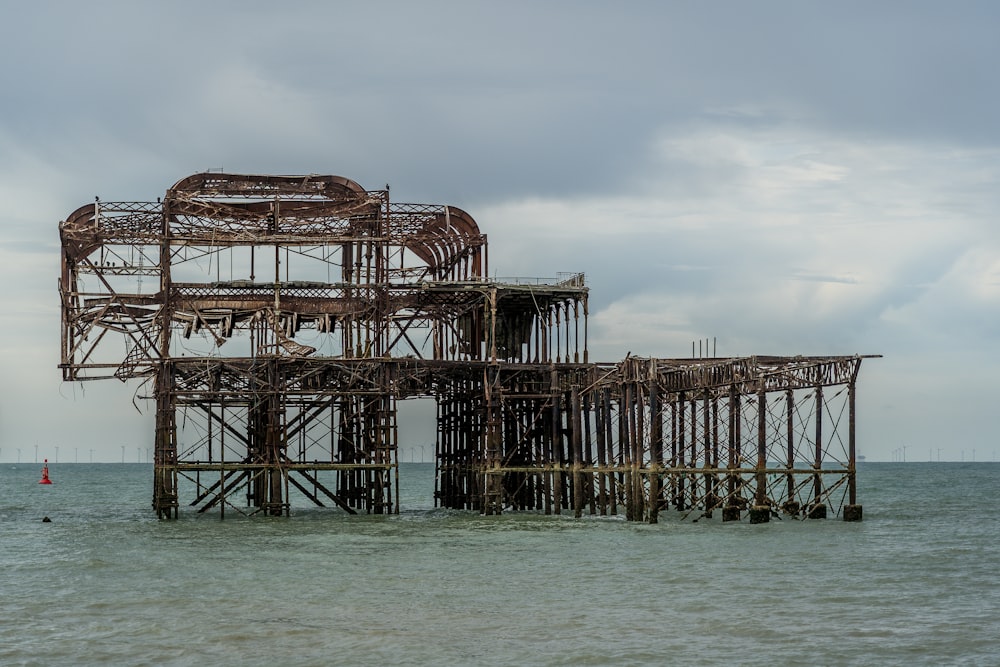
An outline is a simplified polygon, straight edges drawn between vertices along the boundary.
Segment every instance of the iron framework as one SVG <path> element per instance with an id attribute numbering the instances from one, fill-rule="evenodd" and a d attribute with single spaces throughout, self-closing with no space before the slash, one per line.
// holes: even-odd
<path id="1" fill-rule="evenodd" d="M 60 224 L 63 380 L 137 379 L 155 404 L 153 508 L 161 518 L 178 518 L 182 495 L 195 510 L 289 515 L 292 489 L 316 505 L 373 513 L 399 512 L 397 401 L 430 396 L 437 403 L 436 502 L 441 506 L 494 514 L 509 510 L 613 514 L 654 522 L 665 508 L 701 518 L 719 510 L 725 520 L 765 521 L 775 513 L 819 518 L 830 509 L 851 521 L 862 518 L 856 495 L 855 390 L 862 356 L 656 359 L 629 357 L 615 364 L 590 362 L 587 349 L 588 290 L 582 273 L 549 280 L 488 280 L 486 237 L 469 214 L 453 206 L 394 203 L 386 190 L 371 191 L 338 176 L 267 176 L 201 173 L 180 180 L 157 202 L 96 202 L 80 207 Z"/>

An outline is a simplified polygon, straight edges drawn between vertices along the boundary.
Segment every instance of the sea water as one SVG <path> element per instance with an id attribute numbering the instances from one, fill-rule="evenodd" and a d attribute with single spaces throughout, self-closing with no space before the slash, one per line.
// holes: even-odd
<path id="1" fill-rule="evenodd" d="M 1000 484 L 1000 464 L 860 464 L 858 480 L 865 521 L 848 524 L 838 519 L 724 523 L 718 517 L 693 522 L 666 511 L 657 525 L 625 522 L 622 518 L 513 513 L 491 516 L 433 508 L 433 465 L 401 464 L 401 514 L 389 516 L 358 515 L 295 504 L 290 517 L 244 517 L 235 512 L 184 513 L 178 521 L 157 521 L 151 507 L 152 468 L 143 464 L 49 464 L 53 486 L 39 485 L 40 465 L 0 463 L 0 665 L 735 665 L 1000 665 L 1000 520 L 993 502 Z"/>

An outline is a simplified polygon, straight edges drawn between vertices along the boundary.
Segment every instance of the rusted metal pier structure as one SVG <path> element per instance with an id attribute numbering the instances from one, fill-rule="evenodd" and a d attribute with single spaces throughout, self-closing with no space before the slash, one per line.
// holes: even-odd
<path id="1" fill-rule="evenodd" d="M 470 215 L 454 206 L 392 203 L 388 189 L 371 191 L 338 176 L 267 176 L 202 173 L 180 180 L 155 202 L 101 202 L 83 205 L 60 224 L 63 380 L 135 379 L 155 407 L 153 507 L 160 518 L 177 518 L 182 501 L 200 512 L 288 515 L 291 497 L 353 513 L 398 513 L 399 400 L 432 397 L 437 408 L 436 501 L 440 506 L 496 514 L 509 510 L 610 515 L 655 522 L 663 512 L 763 523 L 773 516 L 862 518 L 855 477 L 856 383 L 863 356 L 654 359 L 631 356 L 617 363 L 591 362 L 587 350 L 588 289 L 581 274 L 550 280 L 489 280 L 486 238 Z"/>

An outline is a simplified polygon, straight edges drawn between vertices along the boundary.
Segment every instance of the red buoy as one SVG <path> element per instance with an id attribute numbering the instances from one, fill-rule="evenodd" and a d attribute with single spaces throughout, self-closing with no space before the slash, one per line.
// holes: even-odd
<path id="1" fill-rule="evenodd" d="M 47 459 L 44 459 L 44 465 L 42 471 L 42 479 L 37 483 L 42 484 L 53 484 L 49 477 L 49 473 L 47 463 Z"/>

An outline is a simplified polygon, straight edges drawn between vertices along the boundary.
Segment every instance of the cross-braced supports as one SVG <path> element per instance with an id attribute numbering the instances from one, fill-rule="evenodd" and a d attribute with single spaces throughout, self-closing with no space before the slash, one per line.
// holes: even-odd
<path id="1" fill-rule="evenodd" d="M 856 378 L 862 357 L 684 360 L 629 359 L 616 366 L 512 366 L 486 370 L 481 381 L 471 376 L 455 382 L 439 400 L 439 502 L 444 506 L 496 513 L 502 508 L 544 511 L 611 514 L 623 510 L 627 519 L 657 521 L 661 511 L 671 509 L 689 518 L 710 517 L 719 510 L 724 520 L 738 519 L 745 511 L 754 523 L 777 515 L 823 518 L 829 509 L 852 521 L 861 515 L 856 500 L 854 421 Z"/>
<path id="2" fill-rule="evenodd" d="M 165 371 L 174 377 L 167 387 L 156 419 L 164 424 L 166 447 L 158 451 L 154 505 L 162 517 L 176 515 L 178 478 L 194 488 L 192 504 L 200 513 L 212 509 L 279 515 L 288 514 L 290 486 L 317 506 L 335 505 L 349 512 L 392 513 L 398 511 L 397 443 L 395 397 L 381 388 L 385 386 L 384 367 L 367 363 L 315 363 L 272 357 L 226 361 L 203 359 L 171 362 Z"/>

